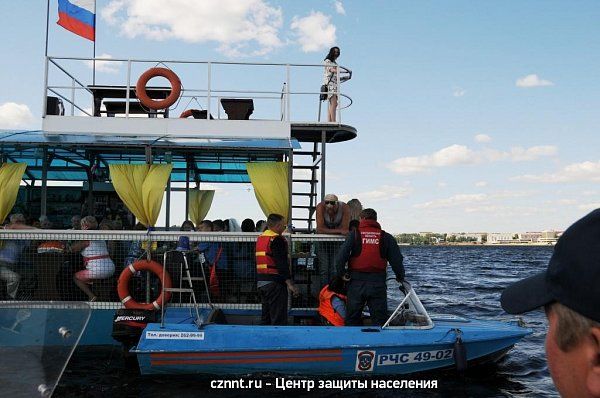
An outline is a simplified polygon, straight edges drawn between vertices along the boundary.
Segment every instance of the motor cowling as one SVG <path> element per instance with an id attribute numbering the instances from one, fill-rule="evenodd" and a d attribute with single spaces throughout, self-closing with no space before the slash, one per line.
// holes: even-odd
<path id="1" fill-rule="evenodd" d="M 121 342 L 127 350 L 137 344 L 141 336 L 143 330 L 147 325 L 149 323 L 155 323 L 159 321 L 159 315 L 158 311 L 135 309 L 118 309 L 115 314 L 113 320 L 112 337 L 117 341 Z"/>

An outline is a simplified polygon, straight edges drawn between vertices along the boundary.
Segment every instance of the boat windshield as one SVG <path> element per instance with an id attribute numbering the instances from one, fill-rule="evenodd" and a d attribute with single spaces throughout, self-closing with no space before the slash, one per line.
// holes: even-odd
<path id="1" fill-rule="evenodd" d="M 50 397 L 63 373 L 72 354 L 78 344 L 80 338 L 85 329 L 91 314 L 90 306 L 85 303 L 76 302 L 26 301 L 22 302 L 9 301 L 0 303 L 0 357 L 0 385 L 2 385 L 3 396 L 17 397 Z"/>
<path id="2" fill-rule="evenodd" d="M 401 328 L 424 329 L 433 328 L 433 323 L 426 310 L 412 287 L 408 282 L 403 281 L 401 290 L 404 293 L 404 297 L 394 311 L 382 328 Z"/>

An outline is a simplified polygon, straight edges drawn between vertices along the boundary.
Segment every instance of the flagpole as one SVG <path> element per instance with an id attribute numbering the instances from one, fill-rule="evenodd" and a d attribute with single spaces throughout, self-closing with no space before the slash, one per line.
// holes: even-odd
<path id="1" fill-rule="evenodd" d="M 93 53 L 93 85 L 95 85 L 96 71 L 96 59 L 95 61 L 96 53 L 96 42 L 97 38 L 96 31 L 97 33 L 97 28 L 96 23 L 97 25 L 96 8 L 96 0 L 94 0 L 94 32 Z"/>
<path id="2" fill-rule="evenodd" d="M 46 26 L 45 45 L 45 57 L 49 56 L 48 55 L 48 48 L 49 28 L 49 14 L 50 4 L 50 0 L 47 0 L 47 11 Z"/>

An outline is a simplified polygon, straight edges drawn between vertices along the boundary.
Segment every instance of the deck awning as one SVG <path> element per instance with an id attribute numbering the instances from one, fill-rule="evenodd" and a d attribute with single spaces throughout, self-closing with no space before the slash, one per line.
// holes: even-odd
<path id="1" fill-rule="evenodd" d="M 229 183 L 239 183 L 250 182 L 244 164 L 251 161 L 281 161 L 285 155 L 301 146 L 295 138 L 241 139 L 190 138 L 150 137 L 127 137 L 62 134 L 46 135 L 44 131 L 0 130 L 0 155 L 5 162 L 24 162 L 28 164 L 25 178 L 38 180 L 42 179 L 43 155 L 46 150 L 50 161 L 48 169 L 48 180 L 63 181 L 88 181 L 88 170 L 93 170 L 98 180 L 105 180 L 108 175 L 108 164 L 121 163 L 145 163 L 148 149 L 150 149 L 154 163 L 172 163 L 174 167 L 170 179 L 175 182 L 186 181 L 186 171 L 188 164 L 190 181 Z"/>

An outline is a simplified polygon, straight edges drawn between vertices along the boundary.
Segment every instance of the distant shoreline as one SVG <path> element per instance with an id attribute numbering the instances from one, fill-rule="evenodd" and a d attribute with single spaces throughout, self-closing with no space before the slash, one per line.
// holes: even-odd
<path id="1" fill-rule="evenodd" d="M 458 243 L 454 243 L 432 244 L 418 244 L 402 243 L 398 243 L 398 245 L 403 246 L 475 246 L 498 247 L 530 246 L 535 247 L 551 247 L 555 245 L 552 243 L 511 243 L 491 244 L 485 243 L 463 242 Z"/>

